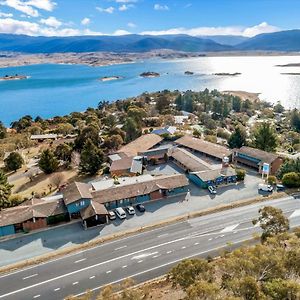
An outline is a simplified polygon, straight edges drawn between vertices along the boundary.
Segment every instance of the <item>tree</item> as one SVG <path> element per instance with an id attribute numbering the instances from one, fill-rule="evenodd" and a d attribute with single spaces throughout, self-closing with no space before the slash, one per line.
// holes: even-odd
<path id="1" fill-rule="evenodd" d="M 283 113 L 285 109 L 284 108 L 281 104 L 282 103 L 278 102 L 277 103 L 274 107 L 273 109 L 275 113 Z"/>
<path id="2" fill-rule="evenodd" d="M 11 194 L 11 191 L 13 186 L 8 183 L 7 178 L 4 173 L 0 170 L 0 209 L 2 209 L 10 206 L 10 203 L 9 198 Z"/>
<path id="3" fill-rule="evenodd" d="M 40 168 L 44 173 L 49 174 L 53 173 L 54 172 L 58 169 L 59 165 L 59 163 L 56 157 L 52 151 L 53 150 L 47 149 L 42 152 L 42 153 L 38 164 Z"/>
<path id="4" fill-rule="evenodd" d="M 17 152 L 11 152 L 8 157 L 4 160 L 6 169 L 10 171 L 15 171 L 20 168 L 21 168 L 24 163 L 24 160 L 21 155 Z"/>
<path id="5" fill-rule="evenodd" d="M 61 144 L 59 144 L 56 148 L 54 153 L 55 155 L 58 159 L 68 163 L 71 162 L 72 155 L 73 149 L 69 144 L 65 143 Z"/>
<path id="6" fill-rule="evenodd" d="M 244 130 L 239 126 L 238 125 L 235 129 L 235 130 L 231 135 L 228 141 L 228 143 L 229 147 L 233 149 L 234 148 L 240 148 L 246 144 L 246 134 L 245 130 Z"/>
<path id="7" fill-rule="evenodd" d="M 276 150 L 277 144 L 277 140 L 276 135 L 274 130 L 269 123 L 265 122 L 258 126 L 253 135 L 253 142 L 255 147 L 259 149 L 271 152 Z"/>
<path id="8" fill-rule="evenodd" d="M 126 133 L 126 142 L 129 142 L 136 139 L 137 138 L 142 134 L 141 128 L 138 125 L 132 118 L 128 117 L 127 119 L 126 117 L 125 123 L 123 127 L 123 128 Z"/>
<path id="9" fill-rule="evenodd" d="M 104 147 L 110 150 L 118 150 L 123 143 L 124 142 L 121 136 L 119 135 L 113 135 L 109 137 L 106 137 L 104 141 L 103 146 Z"/>
<path id="10" fill-rule="evenodd" d="M 207 300 L 212 300 L 221 299 L 223 298 L 219 298 L 220 294 L 220 290 L 219 286 L 215 283 L 199 280 L 194 284 L 187 289 L 187 299 L 192 300 L 198 300 L 202 299 Z"/>
<path id="11" fill-rule="evenodd" d="M 268 183 L 272 185 L 275 185 L 277 181 L 276 176 L 270 175 L 268 177 Z"/>
<path id="12" fill-rule="evenodd" d="M 55 186 L 57 189 L 62 185 L 65 180 L 65 178 L 64 174 L 60 173 L 54 173 L 50 178 L 50 180 L 51 184 Z"/>
<path id="13" fill-rule="evenodd" d="M 94 145 L 98 146 L 100 142 L 99 132 L 99 128 L 90 125 L 84 128 L 83 129 L 79 134 L 76 139 L 75 138 L 74 145 L 75 149 L 80 150 L 82 149 L 86 141 L 89 139 L 93 142 Z"/>
<path id="14" fill-rule="evenodd" d="M 289 299 L 294 300 L 298 299 L 299 293 L 300 295 L 300 285 L 295 282 L 291 280 L 287 280 L 279 278 L 277 278 L 267 282 L 263 285 L 263 290 L 266 295 L 270 297 L 270 299 L 275 300 Z"/>
<path id="15" fill-rule="evenodd" d="M 253 220 L 253 224 L 255 224 L 259 223 L 263 231 L 261 238 L 262 242 L 266 241 L 267 238 L 275 236 L 281 233 L 286 232 L 289 230 L 289 220 L 286 218 L 281 209 L 269 206 L 267 206 L 258 210 L 260 215 L 259 215 L 258 219 Z"/>
<path id="16" fill-rule="evenodd" d="M 243 181 L 246 175 L 246 171 L 243 169 L 236 169 L 237 179 L 239 181 Z"/>
<path id="17" fill-rule="evenodd" d="M 284 174 L 282 178 L 282 182 L 285 186 L 293 188 L 294 187 L 299 187 L 300 185 L 300 174 L 295 172 L 292 172 Z"/>
<path id="18" fill-rule="evenodd" d="M 291 121 L 291 127 L 295 129 L 295 130 L 299 132 L 300 130 L 300 114 L 298 110 L 296 109 L 294 109 L 291 114 L 290 123 Z"/>
<path id="19" fill-rule="evenodd" d="M 2 139 L 6 137 L 7 133 L 6 134 L 6 129 L 2 122 L 0 120 L 0 139 Z"/>
<path id="20" fill-rule="evenodd" d="M 92 175 L 96 174 L 99 170 L 101 166 L 103 163 L 104 155 L 102 151 L 96 146 L 93 143 L 90 139 L 88 139 L 85 144 L 82 150 L 80 157 L 81 161 L 80 160 L 79 168 L 81 173 L 86 173 Z"/>
<path id="21" fill-rule="evenodd" d="M 163 95 L 161 95 L 161 97 L 160 95 L 156 101 L 156 108 L 160 114 L 164 112 L 163 111 L 168 109 L 170 104 L 170 101 L 167 96 Z"/>

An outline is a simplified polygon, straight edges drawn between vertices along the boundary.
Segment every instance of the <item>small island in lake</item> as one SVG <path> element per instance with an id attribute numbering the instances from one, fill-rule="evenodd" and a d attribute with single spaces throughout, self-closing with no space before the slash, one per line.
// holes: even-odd
<path id="1" fill-rule="evenodd" d="M 281 73 L 281 75 L 300 75 L 299 71 L 298 73 L 296 72 L 292 73 L 294 72 L 290 73 L 288 72 L 286 73 Z"/>
<path id="2" fill-rule="evenodd" d="M 191 71 L 185 71 L 184 74 L 187 75 L 193 75 L 195 73 Z"/>
<path id="3" fill-rule="evenodd" d="M 2 77 L 0 77 L 0 81 L 11 80 L 19 80 L 28 79 L 29 77 L 29 76 L 14 74 L 16 75 L 6 75 Z"/>
<path id="4" fill-rule="evenodd" d="M 141 77 L 145 77 L 149 78 L 158 77 L 160 76 L 160 74 L 156 72 L 144 72 L 140 74 Z"/>
<path id="5" fill-rule="evenodd" d="M 237 76 L 242 74 L 238 72 L 234 72 L 236 73 L 215 73 L 212 75 L 221 76 Z"/>
<path id="6" fill-rule="evenodd" d="M 107 81 L 118 80 L 124 78 L 120 76 L 106 76 L 99 79 L 100 80 L 104 82 Z"/>
<path id="7" fill-rule="evenodd" d="M 300 67 L 300 63 L 288 63 L 290 64 L 276 65 L 278 67 Z"/>

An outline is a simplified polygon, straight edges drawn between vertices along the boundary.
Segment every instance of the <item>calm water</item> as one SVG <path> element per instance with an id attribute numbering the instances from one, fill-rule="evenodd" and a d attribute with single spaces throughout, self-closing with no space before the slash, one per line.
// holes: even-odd
<path id="1" fill-rule="evenodd" d="M 24 115 L 29 114 L 33 116 L 39 115 L 43 117 L 49 117 L 57 115 L 63 115 L 73 111 L 82 111 L 90 106 L 95 107 L 100 100 L 115 100 L 137 95 L 146 91 L 150 92 L 164 89 L 195 90 L 202 90 L 206 88 L 224 90 L 242 90 L 261 93 L 261 98 L 275 103 L 279 101 L 287 107 L 300 107 L 300 76 L 279 74 L 283 72 L 300 72 L 300 67 L 281 68 L 274 65 L 292 63 L 300 63 L 300 56 L 291 56 L 263 57 L 206 57 L 167 61 L 149 60 L 141 63 L 117 65 L 102 67 L 91 67 L 79 65 L 38 65 L 0 69 L 0 76 L 16 73 L 31 76 L 28 80 L 0 82 L 0 118 L 6 125 Z M 154 78 L 142 78 L 138 75 L 145 71 L 155 71 L 160 73 L 162 77 Z M 103 82 L 96 79 L 105 76 L 114 76 L 112 75 L 124 76 L 122 80 Z M 235 77 L 222 77 L 211 75 L 220 72 L 239 72 L 243 74 Z M 191 76 L 183 75 L 186 70 L 196 72 Z"/>

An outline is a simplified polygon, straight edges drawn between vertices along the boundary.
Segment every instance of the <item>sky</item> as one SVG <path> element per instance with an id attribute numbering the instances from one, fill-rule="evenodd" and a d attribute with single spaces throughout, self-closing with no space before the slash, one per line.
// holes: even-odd
<path id="1" fill-rule="evenodd" d="M 284 30 L 300 28 L 300 0 L 0 0 L 0 33 L 25 34 L 35 36 L 109 35 L 121 35 L 133 33 L 158 35 L 163 34 L 187 34 L 195 36 L 204 35 L 239 35 L 251 37 L 261 33 L 266 33 Z"/>

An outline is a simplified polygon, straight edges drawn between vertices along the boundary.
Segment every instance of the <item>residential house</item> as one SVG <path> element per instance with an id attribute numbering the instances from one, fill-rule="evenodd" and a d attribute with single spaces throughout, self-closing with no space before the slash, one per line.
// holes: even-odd
<path id="1" fill-rule="evenodd" d="M 116 160 L 112 161 L 110 168 L 110 172 L 111 176 L 134 176 L 142 174 L 143 170 L 143 157 L 139 156 L 136 156 L 132 157 L 126 157 Z"/>

